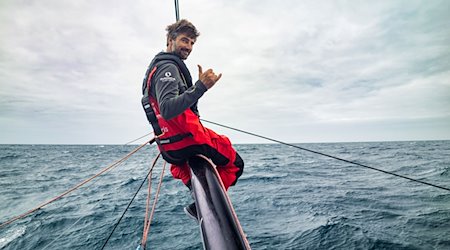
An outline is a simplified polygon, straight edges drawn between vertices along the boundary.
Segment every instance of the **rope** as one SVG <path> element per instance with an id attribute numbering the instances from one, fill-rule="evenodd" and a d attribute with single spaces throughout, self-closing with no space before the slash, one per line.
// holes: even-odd
<path id="1" fill-rule="evenodd" d="M 151 144 L 155 141 L 155 138 L 154 138 L 147 142 L 146 142 L 135 149 L 119 160 L 107 167 L 102 170 L 93 176 L 74 186 L 68 190 L 61 194 L 42 204 L 22 214 L 12 218 L 1 224 L 0 223 L 0 228 L 10 224 L 15 221 L 25 217 L 50 204 L 60 199 L 66 195 L 76 190 L 90 181 L 104 173 L 112 169 L 120 164 L 129 158 L 148 143 Z"/>
<path id="2" fill-rule="evenodd" d="M 83 217 L 81 217 L 71 225 L 68 227 L 58 235 L 58 236 L 45 246 L 44 245 L 43 250 L 46 249 L 54 243 L 64 235 L 76 225 Z M 126 146 L 147 136 L 153 134 L 153 132 L 151 132 L 149 133 L 139 137 L 124 144 L 121 146 Z M 105 154 L 113 151 L 115 149 L 111 149 L 107 151 L 103 151 L 102 154 Z M 99 180 L 97 179 L 89 183 L 90 186 L 97 182 Z M 68 203 L 67 201 L 62 207 Z M 86 189 L 88 186 L 89 185 L 86 185 Z"/>
<path id="3" fill-rule="evenodd" d="M 348 163 L 362 167 L 370 169 L 394 176 L 412 181 L 437 188 L 448 191 L 450 191 L 450 188 L 445 187 L 434 184 L 420 180 L 409 177 L 384 170 L 373 167 L 363 164 L 348 160 L 327 154 L 312 150 L 295 145 L 291 144 L 285 142 L 270 138 L 264 136 L 249 132 L 221 124 L 204 119 L 200 119 L 200 120 L 219 126 L 223 127 L 243 133 L 275 142 L 302 150 L 327 157 L 331 158 Z"/>
<path id="4" fill-rule="evenodd" d="M 155 132 L 152 132 L 148 133 L 140 137 L 130 141 L 124 144 L 124 145 L 128 145 L 145 137 L 154 133 Z"/>
<path id="5" fill-rule="evenodd" d="M 178 0 L 174 0 L 175 4 L 175 10 L 176 20 L 178 23 L 179 19 L 179 5 Z"/>
<path id="6" fill-rule="evenodd" d="M 163 168 L 160 176 L 160 180 L 157 189 L 153 203 L 153 204 L 149 219 L 147 219 L 148 210 L 149 206 L 150 188 L 149 186 L 149 192 L 147 198 L 146 216 L 145 221 L 142 240 L 141 244 L 141 248 L 145 250 L 148 236 L 150 230 L 151 222 L 153 218 L 155 210 L 159 195 L 162 184 L 164 174 L 166 165 L 166 162 L 164 162 Z"/>
<path id="7" fill-rule="evenodd" d="M 144 239 L 146 235 L 145 233 L 147 226 L 149 216 L 148 216 L 150 208 L 151 186 L 151 175 L 150 175 L 148 183 L 148 190 L 146 202 L 146 207 L 144 221 L 143 230 L 143 234 L 141 243 L 142 249 L 145 249 L 145 243 Z"/>
<path id="8" fill-rule="evenodd" d="M 154 159 L 151 167 L 148 173 L 144 179 L 128 204 L 126 208 L 119 219 L 114 226 L 111 232 L 106 240 L 103 245 L 101 249 L 103 250 L 107 244 L 114 232 L 118 225 L 119 225 L 125 214 L 129 208 L 140 190 L 149 176 L 151 172 L 152 172 L 155 165 L 161 154 L 159 153 Z"/>

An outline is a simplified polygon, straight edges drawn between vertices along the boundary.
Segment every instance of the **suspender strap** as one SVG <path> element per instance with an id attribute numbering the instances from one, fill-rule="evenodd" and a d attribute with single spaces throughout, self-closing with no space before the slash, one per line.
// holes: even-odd
<path id="1" fill-rule="evenodd" d="M 148 94 L 146 94 L 141 100 L 147 119 L 152 126 L 154 131 L 156 135 L 161 135 L 162 133 L 161 129 L 157 120 L 156 114 L 155 113 L 149 101 Z"/>
<path id="2" fill-rule="evenodd" d="M 177 134 L 177 135 L 166 138 L 161 139 L 157 138 L 156 141 L 159 145 L 169 144 L 181 141 L 182 140 L 187 137 L 192 137 L 192 135 L 191 133 L 187 133 L 185 134 Z"/>
<path id="3" fill-rule="evenodd" d="M 174 143 L 182 140 L 187 137 L 192 137 L 192 133 L 189 133 L 185 134 L 180 134 L 166 138 L 162 139 L 157 138 L 156 136 L 156 141 L 159 147 L 161 153 L 164 159 L 168 162 L 172 164 L 179 165 L 183 164 L 186 160 L 187 159 L 173 157 L 167 152 L 163 149 L 162 145 L 167 144 Z"/>
<path id="4" fill-rule="evenodd" d="M 155 134 L 159 136 L 163 134 L 157 119 L 156 114 L 150 102 L 150 94 L 152 77 L 156 71 L 157 67 L 155 65 L 152 69 L 148 68 L 148 75 L 146 81 L 144 84 L 144 95 L 141 101 L 148 120 L 152 126 Z M 158 145 L 163 145 L 178 142 L 182 140 L 187 137 L 191 137 L 193 136 L 190 132 L 185 134 L 179 134 L 166 138 L 161 139 L 156 137 L 156 141 Z"/>
<path id="5" fill-rule="evenodd" d="M 150 123 L 151 124 L 156 135 L 161 135 L 162 133 L 161 129 L 157 120 L 156 114 L 155 113 L 151 105 L 150 100 L 150 93 L 151 81 L 152 77 L 156 71 L 157 67 L 155 66 L 152 68 L 148 67 L 146 78 L 144 79 L 143 88 L 143 96 L 141 100 L 142 105 L 144 109 L 147 119 Z"/>

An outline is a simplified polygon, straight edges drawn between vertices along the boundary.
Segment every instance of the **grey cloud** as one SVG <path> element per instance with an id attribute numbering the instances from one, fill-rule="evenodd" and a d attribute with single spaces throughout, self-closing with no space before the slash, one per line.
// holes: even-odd
<path id="1" fill-rule="evenodd" d="M 270 1 L 216 1 L 197 0 L 181 2 L 181 14 L 195 23 L 202 33 L 187 63 L 195 80 L 197 74 L 196 63 L 224 73 L 219 83 L 200 100 L 200 109 L 204 118 L 212 117 L 235 124 L 252 127 L 263 126 L 265 131 L 273 131 L 271 120 L 283 121 L 287 128 L 295 130 L 297 125 L 308 131 L 307 126 L 323 125 L 323 129 L 348 121 L 368 123 L 372 119 L 381 124 L 397 119 L 447 119 L 449 111 L 449 53 L 450 35 L 446 10 L 450 4 L 446 1 L 379 1 L 371 3 L 356 1 L 285 1 L 281 3 Z M 165 26 L 174 21 L 172 1 L 151 2 L 139 1 L 132 4 L 121 1 L 81 1 L 71 2 L 48 0 L 36 2 L 4 1 L 0 10 L 0 91 L 2 120 L 1 129 L 15 131 L 8 124 L 36 122 L 43 136 L 36 140 L 46 141 L 46 124 L 52 124 L 62 139 L 70 142 L 73 138 L 64 136 L 64 124 L 72 123 L 92 134 L 99 127 L 106 127 L 112 135 L 147 132 L 148 128 L 139 105 L 141 80 L 151 57 L 165 47 Z M 26 110 L 31 110 L 36 115 L 27 119 Z"/>

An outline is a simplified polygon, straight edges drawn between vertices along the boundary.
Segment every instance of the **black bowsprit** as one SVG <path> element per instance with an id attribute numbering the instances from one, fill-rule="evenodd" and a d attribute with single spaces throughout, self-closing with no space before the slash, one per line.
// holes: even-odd
<path id="1" fill-rule="evenodd" d="M 191 169 L 192 178 L 191 179 L 192 191 L 195 201 L 198 219 L 203 241 L 204 249 L 225 250 L 238 250 L 243 249 L 248 250 L 250 247 L 245 235 L 234 210 L 231 202 L 222 183 L 218 173 L 213 163 L 207 158 L 201 155 L 197 155 L 188 159 L 188 164 Z"/>

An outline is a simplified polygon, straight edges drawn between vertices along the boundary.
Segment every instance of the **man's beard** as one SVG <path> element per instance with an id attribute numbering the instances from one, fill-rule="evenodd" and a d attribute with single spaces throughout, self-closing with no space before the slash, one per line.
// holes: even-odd
<path id="1" fill-rule="evenodd" d="M 174 48 L 173 53 L 180 57 L 183 60 L 187 59 L 190 54 L 190 52 L 186 50 L 180 49 L 178 47 L 174 46 Z"/>

